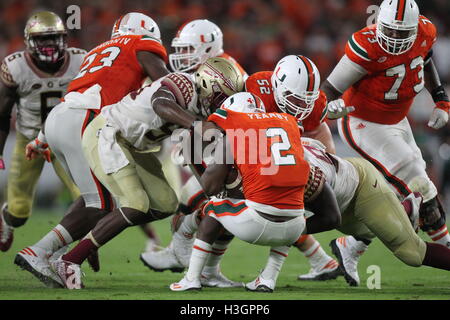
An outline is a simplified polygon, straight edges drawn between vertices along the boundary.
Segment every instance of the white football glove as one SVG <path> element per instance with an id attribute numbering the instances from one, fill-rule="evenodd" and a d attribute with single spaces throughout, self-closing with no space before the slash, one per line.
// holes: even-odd
<path id="1" fill-rule="evenodd" d="M 352 106 L 345 106 L 345 103 L 343 99 L 338 99 L 332 101 L 328 103 L 327 107 L 328 111 L 327 115 L 328 119 L 332 120 L 336 119 L 341 118 L 354 111 L 356 109 Z"/>
<path id="2" fill-rule="evenodd" d="M 428 126 L 434 129 L 439 129 L 443 127 L 448 121 L 449 117 L 448 112 L 437 107 L 435 107 L 430 117 L 428 124 Z"/>

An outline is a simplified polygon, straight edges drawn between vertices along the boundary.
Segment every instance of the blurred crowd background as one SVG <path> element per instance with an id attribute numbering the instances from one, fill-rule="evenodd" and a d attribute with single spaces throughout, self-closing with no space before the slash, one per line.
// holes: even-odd
<path id="1" fill-rule="evenodd" d="M 68 16 L 66 10 L 69 5 L 78 5 L 81 10 L 81 30 L 69 30 L 69 45 L 89 50 L 98 44 L 109 39 L 114 21 L 126 12 L 138 11 L 151 16 L 159 25 L 164 45 L 171 52 L 170 44 L 178 28 L 185 22 L 193 19 L 206 18 L 216 23 L 223 30 L 225 51 L 238 60 L 248 73 L 264 70 L 272 70 L 279 59 L 287 54 L 302 54 L 311 58 L 317 65 L 321 73 L 322 79 L 326 78 L 342 55 L 345 44 L 351 34 L 373 21 L 374 16 L 373 5 L 379 5 L 382 1 L 353 0 L 179 0 L 57 0 L 1 0 L 0 5 L 0 56 L 3 57 L 10 53 L 24 48 L 23 31 L 27 19 L 33 12 L 41 10 L 52 10 L 66 20 Z M 426 92 L 422 92 L 416 100 L 409 117 L 418 143 L 428 164 L 429 173 L 447 203 L 450 208 L 450 125 L 438 131 L 431 130 L 426 125 L 434 103 Z M 434 59 L 444 84 L 450 84 L 450 0 L 416 0 L 422 13 L 436 25 L 438 32 L 438 40 L 434 48 Z M 351 155 L 350 151 L 341 143 L 334 123 L 329 123 L 333 131 L 339 152 L 345 155 Z M 6 175 L 2 172 L 0 186 L 4 186 Z"/>

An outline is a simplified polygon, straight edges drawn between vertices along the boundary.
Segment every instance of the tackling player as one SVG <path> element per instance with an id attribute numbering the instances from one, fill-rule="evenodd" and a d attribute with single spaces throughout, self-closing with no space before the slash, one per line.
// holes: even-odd
<path id="1" fill-rule="evenodd" d="M 116 200 L 118 207 L 101 219 L 82 241 L 76 247 L 56 261 L 52 262 L 52 266 L 66 288 L 75 289 L 82 289 L 80 265 L 89 255 L 91 251 L 96 250 L 129 226 L 138 225 L 165 218 L 175 212 L 178 204 L 176 194 L 167 182 L 158 159 L 150 151 L 156 147 L 177 128 L 193 129 L 198 117 L 205 117 L 229 96 L 243 89 L 242 75 L 232 63 L 222 58 L 211 58 L 196 72 L 195 79 L 184 73 L 172 73 L 154 82 L 150 85 L 130 93 L 117 103 L 103 108 L 100 114 L 87 126 L 82 139 L 83 152 L 90 167 L 97 178 Z M 203 129 L 207 129 L 209 124 L 204 124 Z"/>
<path id="2" fill-rule="evenodd" d="M 207 195 L 216 195 L 223 189 L 228 175 L 234 164 L 242 178 L 243 195 L 242 199 L 213 197 L 204 207 L 203 212 L 205 216 L 202 220 L 194 243 L 187 273 L 181 281 L 170 285 L 171 291 L 183 291 L 201 288 L 200 276 L 208 257 L 214 250 L 212 245 L 220 233 L 224 230 L 249 243 L 271 247 L 270 255 L 277 255 L 276 262 L 265 270 L 271 276 L 278 274 L 291 244 L 295 242 L 306 227 L 311 233 L 329 230 L 339 225 L 340 217 L 335 198 L 320 197 L 320 202 L 329 214 L 334 213 L 336 218 L 332 224 L 322 225 L 319 231 L 313 223 L 318 217 L 309 218 L 310 225 L 305 222 L 303 197 L 310 174 L 310 167 L 304 159 L 297 119 L 291 115 L 278 113 L 265 113 L 264 105 L 260 98 L 250 93 L 238 93 L 227 99 L 221 107 L 207 119 L 217 124 L 216 129 L 224 134 L 222 142 L 217 144 L 218 148 L 223 148 L 222 156 L 217 158 L 215 163 L 207 167 L 201 178 L 201 182 Z M 319 183 L 317 192 L 325 195 L 332 194 L 331 189 Z M 232 163 L 227 162 L 229 151 L 232 155 Z"/>
<path id="3" fill-rule="evenodd" d="M 0 85 L 0 170 L 5 170 L 5 165 L 1 155 L 10 129 L 10 119 L 12 110 L 15 104 L 17 108 L 16 130 L 16 140 L 7 182 L 7 202 L 4 203 L 0 213 L 0 251 L 6 251 L 11 247 L 13 239 L 13 230 L 25 224 L 30 216 L 37 182 L 44 166 L 45 160 L 52 163 L 56 173 L 70 192 L 74 201 L 79 195 L 79 191 L 56 158 L 47 151 L 44 158 L 36 159 L 30 162 L 25 159 L 25 150 L 28 142 L 37 138 L 38 133 L 50 110 L 56 105 L 67 90 L 67 86 L 77 73 L 86 53 L 84 49 L 72 48 L 67 48 L 67 33 L 63 22 L 54 12 L 42 11 L 32 15 L 26 23 L 25 32 L 25 38 L 26 50 L 13 53 L 5 58 L 1 63 Z"/>
<path id="4" fill-rule="evenodd" d="M 86 127 L 101 111 L 103 107 L 117 102 L 131 91 L 138 89 L 146 77 L 155 80 L 169 73 L 165 65 L 167 58 L 166 50 L 161 43 L 159 28 L 155 21 L 146 15 L 132 12 L 120 17 L 113 26 L 111 39 L 97 46 L 88 53 L 78 74 L 70 84 L 68 89 L 69 93 L 64 97 L 64 101 L 54 108 L 46 121 L 45 132 L 41 137 L 46 139 L 52 150 L 80 188 L 82 196 L 58 225 L 34 245 L 26 248 L 17 254 L 15 263 L 35 275 L 46 284 L 53 286 L 62 286 L 61 281 L 52 272 L 47 258 L 59 249 L 86 235 L 103 215 L 111 211 L 114 206 L 113 199 L 108 191 L 93 174 L 82 153 L 81 139 Z M 98 271 L 98 260 L 93 259 L 93 270 Z M 30 148 L 30 156 L 40 151 Z"/>
<path id="5" fill-rule="evenodd" d="M 424 209 L 420 211 L 421 227 L 436 242 L 450 247 L 450 239 L 445 222 L 445 213 L 437 195 L 436 188 L 426 173 L 426 164 L 416 143 L 408 121 L 406 117 L 416 95 L 425 87 L 430 93 L 435 103 L 428 125 L 435 129 L 441 128 L 447 123 L 450 104 L 449 99 L 441 83 L 432 58 L 432 47 L 436 40 L 436 28 L 429 19 L 419 14 L 418 5 L 412 0 L 384 0 L 380 7 L 377 23 L 354 33 L 346 45 L 345 54 L 324 83 L 322 87 L 330 101 L 330 105 L 340 106 L 349 105 L 355 106 L 356 110 L 338 122 L 339 133 L 343 141 L 374 165 L 383 175 L 400 197 L 406 197 L 413 191 L 418 191 L 423 195 Z M 350 265 L 356 265 L 358 258 L 354 253 L 354 247 L 369 244 L 366 240 L 355 237 L 344 246 L 340 240 L 333 243 Z"/>
<path id="6" fill-rule="evenodd" d="M 331 244 L 333 252 L 338 258 L 346 280 L 351 286 L 359 286 L 359 277 L 356 269 L 357 264 L 351 265 L 354 261 L 348 261 L 346 256 L 342 255 L 342 248 L 349 248 L 353 254 L 360 256 L 368 247 L 362 243 L 355 243 L 355 237 L 369 241 L 377 237 L 399 260 L 412 267 L 427 266 L 450 271 L 450 249 L 442 245 L 423 241 L 416 233 L 411 223 L 418 219 L 421 208 L 422 198 L 419 193 L 412 193 L 401 203 L 380 172 L 366 160 L 361 158 L 340 158 L 325 151 L 324 145 L 317 141 L 305 139 L 301 141 L 304 148 L 305 158 L 312 166 L 316 166 L 324 173 L 326 180 L 332 187 L 335 193 L 342 216 L 342 223 L 337 229 L 343 233 L 351 236 L 339 238 Z M 276 278 L 259 278 L 259 285 L 264 285 L 274 290 Z M 246 285 L 254 288 L 254 281 Z M 271 263 L 269 258 L 269 268 Z M 308 203 L 304 204 L 308 207 Z"/>

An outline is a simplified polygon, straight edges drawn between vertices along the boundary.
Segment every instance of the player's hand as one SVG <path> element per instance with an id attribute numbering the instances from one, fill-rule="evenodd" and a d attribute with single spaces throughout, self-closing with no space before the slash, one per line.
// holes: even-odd
<path id="1" fill-rule="evenodd" d="M 5 170 L 6 166 L 5 168 L 5 164 L 2 156 L 0 154 L 0 170 Z"/>
<path id="2" fill-rule="evenodd" d="M 428 126 L 434 129 L 439 129 L 443 127 L 448 121 L 449 117 L 450 102 L 444 101 L 441 101 L 437 102 L 435 107 L 430 117 L 430 119 L 428 123 Z"/>
<path id="3" fill-rule="evenodd" d="M 345 106 L 345 103 L 343 99 L 338 99 L 332 101 L 328 103 L 327 107 L 328 111 L 327 115 L 328 119 L 332 120 L 336 119 L 341 118 L 354 111 L 356 109 L 352 106 Z"/>
<path id="4" fill-rule="evenodd" d="M 25 155 L 27 160 L 30 160 L 35 159 L 40 156 L 42 156 L 47 162 L 51 162 L 51 153 L 48 144 L 41 141 L 37 138 L 27 144 L 26 146 Z"/>

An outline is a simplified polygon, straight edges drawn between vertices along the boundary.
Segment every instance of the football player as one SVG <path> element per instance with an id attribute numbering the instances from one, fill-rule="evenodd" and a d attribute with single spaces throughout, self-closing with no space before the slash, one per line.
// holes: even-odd
<path id="1" fill-rule="evenodd" d="M 445 213 L 438 197 L 436 188 L 426 173 L 426 164 L 416 143 L 409 123 L 406 117 L 416 95 L 425 87 L 436 103 L 427 126 L 436 129 L 442 128 L 447 123 L 450 104 L 449 99 L 441 83 L 432 58 L 432 48 L 436 40 L 436 28 L 430 20 L 420 14 L 417 4 L 412 0 L 384 0 L 380 7 L 377 23 L 354 33 L 347 43 L 344 55 L 322 86 L 330 102 L 328 108 L 341 108 L 346 105 L 355 106 L 356 110 L 338 122 L 339 133 L 343 141 L 374 165 L 383 175 L 400 197 L 407 197 L 413 190 L 423 194 L 424 208 L 421 212 L 421 229 L 427 233 L 433 241 L 450 247 L 450 239 L 445 222 Z M 355 241 L 346 241 L 346 247 L 339 241 L 335 242 L 335 249 L 351 265 L 356 265 L 358 256 L 353 254 L 353 247 L 368 244 L 367 240 L 355 237 Z"/>
<path id="2" fill-rule="evenodd" d="M 61 282 L 51 271 L 47 257 L 61 248 L 86 235 L 103 215 L 113 209 L 114 205 L 112 196 L 91 171 L 83 155 L 81 147 L 81 137 L 86 127 L 100 112 L 103 107 L 117 102 L 130 92 L 140 88 L 146 77 L 155 80 L 169 73 L 166 67 L 167 55 L 160 39 L 160 31 L 155 21 L 146 15 L 134 12 L 126 14 L 118 19 L 113 27 L 111 39 L 97 46 L 88 53 L 78 73 L 69 86 L 63 102 L 54 108 L 47 119 L 44 132 L 29 150 L 30 157 L 40 152 L 39 147 L 48 143 L 53 151 L 79 187 L 82 195 L 58 225 L 34 245 L 26 248 L 17 254 L 15 263 L 36 275 L 43 282 L 52 286 L 63 286 Z M 98 271 L 98 262 L 93 258 L 93 270 Z"/>
<path id="3" fill-rule="evenodd" d="M 188 263 L 194 234 L 197 228 L 198 221 L 195 215 L 190 215 L 205 204 L 206 197 L 196 177 L 192 175 L 181 189 L 180 196 L 180 213 L 174 216 L 172 220 L 172 231 L 174 231 L 173 237 L 169 246 L 159 251 L 149 252 L 143 253 L 140 258 L 148 268 L 158 271 L 169 269 L 175 272 L 181 272 Z M 204 19 L 198 19 L 189 22 L 181 26 L 176 35 L 172 41 L 172 47 L 175 52 L 169 55 L 169 59 L 171 67 L 174 71 L 193 73 L 203 63 L 209 58 L 214 57 L 221 57 L 227 59 L 236 65 L 245 80 L 249 77 L 242 67 L 231 56 L 224 52 L 223 47 L 223 34 L 219 27 L 211 21 Z M 217 286 L 226 286 L 231 283 L 224 279 L 217 279 Z M 179 167 L 169 169 L 179 171 Z M 172 161 L 166 161 L 166 163 L 172 163 Z"/>
<path id="4" fill-rule="evenodd" d="M 79 289 L 83 287 L 81 279 L 80 265 L 89 255 L 91 251 L 96 250 L 129 226 L 138 225 L 165 218 L 175 212 L 178 202 L 176 194 L 167 182 L 158 159 L 150 151 L 156 147 L 177 128 L 193 129 L 198 117 L 205 117 L 229 96 L 243 89 L 242 75 L 232 63 L 222 58 L 210 58 L 197 71 L 194 79 L 186 73 L 172 73 L 126 96 L 118 103 L 102 108 L 101 112 L 85 129 L 82 140 L 83 152 L 92 171 L 98 179 L 117 201 L 117 208 L 99 220 L 95 226 L 81 242 L 69 252 L 51 264 L 66 288 Z M 203 130 L 209 127 L 205 123 Z"/>
<path id="5" fill-rule="evenodd" d="M 0 213 L 0 251 L 6 251 L 11 247 L 13 239 L 13 230 L 25 224 L 30 216 L 37 182 L 42 171 L 45 160 L 52 163 L 55 170 L 60 179 L 69 190 L 73 201 L 80 195 L 78 189 L 53 155 L 47 151 L 44 158 L 36 159 L 30 162 L 25 159 L 25 150 L 28 142 L 37 138 L 39 131 L 49 112 L 59 101 L 66 91 L 69 83 L 76 75 L 86 53 L 84 49 L 74 48 L 67 48 L 67 33 L 63 22 L 55 13 L 47 11 L 34 13 L 28 20 L 24 30 L 26 50 L 13 53 L 5 58 L 1 63 L 0 85 L 0 170 L 5 170 L 5 165 L 1 155 L 10 129 L 10 119 L 12 110 L 15 104 L 17 108 L 16 130 L 16 140 L 7 182 L 7 202 L 4 203 Z"/>
<path id="6" fill-rule="evenodd" d="M 265 113 L 264 105 L 260 98 L 250 93 L 237 93 L 227 99 L 219 109 L 207 119 L 217 124 L 216 128 L 224 133 L 222 156 L 215 159 L 217 163 L 209 165 L 201 177 L 201 182 L 207 195 L 215 195 L 222 190 L 230 170 L 235 166 L 242 178 L 243 199 L 213 197 L 202 210 L 205 216 L 202 220 L 194 243 L 187 273 L 181 281 L 170 285 L 171 291 L 183 291 L 201 288 L 200 276 L 208 256 L 214 251 L 213 244 L 220 232 L 226 231 L 249 243 L 271 247 L 270 254 L 277 256 L 270 268 L 266 268 L 267 277 L 276 277 L 282 265 L 291 244 L 295 242 L 305 229 L 312 233 L 320 231 L 305 222 L 303 197 L 310 173 L 310 167 L 303 157 L 297 118 L 284 113 Z M 335 213 L 334 223 L 322 227 L 321 232 L 336 227 L 340 221 L 340 215 L 336 199 L 320 198 L 320 203 L 327 207 L 327 211 Z M 332 194 L 331 189 L 319 183 L 325 194 Z M 233 163 L 227 162 L 228 152 L 232 154 Z M 251 139 L 252 133 L 261 138 Z M 317 217 L 307 219 L 312 223 Z"/>
<path id="7" fill-rule="evenodd" d="M 324 120 L 327 115 L 327 101 L 324 93 L 319 91 L 320 77 L 319 71 L 313 62 L 305 56 L 288 55 L 280 60 L 273 71 L 258 72 L 250 76 L 246 81 L 245 85 L 247 91 L 261 98 L 268 112 L 286 112 L 297 118 L 305 136 L 320 139 L 333 153 L 335 149 L 330 130 Z M 153 269 L 158 270 L 171 269 L 178 272 L 188 265 L 193 241 L 193 235 L 197 229 L 199 221 L 197 214 L 185 216 L 183 221 L 178 220 L 173 223 L 175 231 L 173 237 L 171 251 L 175 253 L 170 255 L 164 260 L 159 258 L 164 254 L 161 252 L 141 255 L 142 260 Z M 339 275 L 338 264 L 332 257 L 328 256 L 313 236 L 303 235 L 295 245 L 304 252 L 311 265 L 311 272 L 301 277 L 308 279 L 333 279 Z M 207 199 L 200 186 L 196 188 L 191 188 L 197 192 L 191 192 L 189 198 L 183 192 L 180 196 L 188 199 L 187 205 L 191 212 L 201 213 L 200 209 Z M 338 118 L 350 112 L 353 108 L 349 107 L 338 111 L 328 113 L 328 117 L 332 119 Z M 229 243 L 223 242 L 215 251 L 222 251 Z M 209 261 L 206 266 L 207 271 L 210 266 Z M 218 255 L 218 261 L 222 255 Z"/>
<path id="8" fill-rule="evenodd" d="M 418 267 L 423 265 L 446 270 L 450 270 L 450 249 L 440 244 L 425 242 L 417 235 L 412 223 L 417 224 L 422 202 L 420 193 L 411 193 L 403 202 L 399 201 L 396 195 L 380 172 L 366 160 L 361 158 L 347 158 L 343 159 L 327 152 L 323 145 L 316 140 L 303 139 L 302 143 L 304 148 L 305 158 L 311 165 L 317 167 L 324 173 L 326 180 L 332 187 L 335 193 L 342 216 L 342 224 L 337 229 L 343 233 L 351 236 L 340 238 L 332 241 L 331 246 L 338 259 L 346 280 L 351 286 L 359 286 L 359 277 L 357 271 L 357 264 L 351 265 L 354 260 L 345 262 L 348 256 L 342 256 L 340 248 L 348 248 L 351 253 L 359 257 L 368 247 L 362 242 L 354 239 L 361 238 L 370 241 L 376 237 L 400 260 L 409 266 Z M 265 286 L 274 290 L 276 278 L 269 279 L 260 277 L 258 286 L 253 282 L 246 285 L 252 287 Z M 264 287 L 257 291 L 264 291 Z M 308 203 L 304 204 L 308 207 Z"/>

